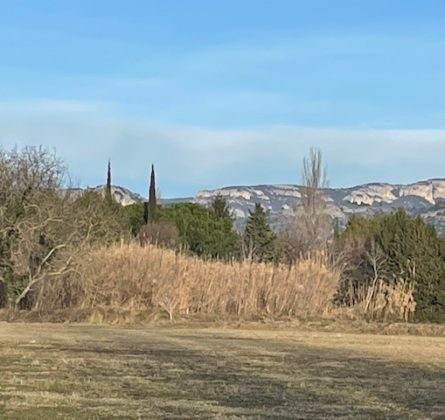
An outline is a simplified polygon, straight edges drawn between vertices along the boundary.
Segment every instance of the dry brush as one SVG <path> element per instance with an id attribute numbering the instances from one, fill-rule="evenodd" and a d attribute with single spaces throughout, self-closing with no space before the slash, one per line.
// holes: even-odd
<path id="1" fill-rule="evenodd" d="M 49 310 L 68 308 L 91 309 L 97 307 L 144 310 L 164 309 L 171 317 L 189 314 L 205 314 L 215 316 L 255 317 L 260 316 L 283 317 L 314 317 L 326 315 L 330 312 L 339 281 L 340 273 L 329 266 L 326 256 L 321 254 L 315 257 L 302 260 L 291 266 L 242 262 L 225 263 L 214 261 L 205 261 L 151 245 L 142 248 L 136 244 L 126 244 L 118 246 L 95 248 L 82 253 L 82 258 L 78 258 L 75 270 L 59 279 L 45 284 L 45 291 L 41 296 Z"/>

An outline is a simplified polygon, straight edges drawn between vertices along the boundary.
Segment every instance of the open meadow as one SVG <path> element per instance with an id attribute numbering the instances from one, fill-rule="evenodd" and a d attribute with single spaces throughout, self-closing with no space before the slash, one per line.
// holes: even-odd
<path id="1" fill-rule="evenodd" d="M 135 328 L 66 324 L 0 323 L 0 417 L 9 419 L 98 418 L 275 418 L 375 417 L 380 418 L 445 418 L 445 338 L 407 335 L 379 335 L 359 333 L 264 327 L 246 328 L 167 325 Z"/>

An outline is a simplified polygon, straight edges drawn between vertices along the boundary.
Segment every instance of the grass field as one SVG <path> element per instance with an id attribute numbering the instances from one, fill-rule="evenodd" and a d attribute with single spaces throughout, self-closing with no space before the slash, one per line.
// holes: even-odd
<path id="1" fill-rule="evenodd" d="M 0 418 L 24 419 L 81 418 L 315 418 L 337 417 L 356 418 L 445 418 L 445 337 L 391 336 L 329 332 L 259 329 L 151 327 L 136 329 L 80 325 L 0 323 Z"/>

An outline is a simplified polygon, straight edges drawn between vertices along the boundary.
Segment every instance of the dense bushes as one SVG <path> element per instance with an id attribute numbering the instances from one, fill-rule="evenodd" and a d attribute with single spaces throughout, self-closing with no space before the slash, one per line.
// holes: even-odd
<path id="1" fill-rule="evenodd" d="M 142 228 L 146 223 L 144 218 L 146 211 L 146 203 L 136 203 L 123 207 L 122 210 L 128 221 L 129 227 L 131 232 L 134 237 L 138 236 Z"/>
<path id="2" fill-rule="evenodd" d="M 401 210 L 396 213 L 371 219 L 353 218 L 345 230 L 341 235 L 337 244 L 346 257 L 347 264 L 338 298 L 343 303 L 354 303 L 359 291 L 364 287 L 369 289 L 379 281 L 383 281 L 386 285 L 396 285 L 403 282 L 414 287 L 414 296 L 416 304 L 416 320 L 445 321 L 445 264 L 444 241 L 439 238 L 434 228 L 419 218 L 412 218 Z"/>
<path id="3" fill-rule="evenodd" d="M 238 250 L 239 242 L 239 236 L 235 231 L 233 225 L 233 221 L 230 217 L 216 213 L 212 208 L 208 209 L 193 203 L 185 203 L 183 204 L 176 204 L 170 207 L 163 209 L 160 216 L 160 220 L 167 220 L 175 223 L 184 247 L 188 251 L 200 257 L 207 258 L 217 258 L 225 260 L 229 260 L 235 256 Z"/>
<path id="4" fill-rule="evenodd" d="M 133 234 L 140 237 L 143 243 L 156 243 L 163 246 L 176 249 L 179 247 L 184 251 L 203 258 L 213 258 L 225 260 L 229 260 L 239 255 L 240 238 L 233 226 L 233 220 L 228 211 L 225 201 L 218 198 L 209 209 L 194 203 L 181 203 L 163 207 L 159 206 L 157 212 L 157 220 L 146 224 L 144 220 L 144 204 L 135 204 L 124 208 L 130 223 Z"/>

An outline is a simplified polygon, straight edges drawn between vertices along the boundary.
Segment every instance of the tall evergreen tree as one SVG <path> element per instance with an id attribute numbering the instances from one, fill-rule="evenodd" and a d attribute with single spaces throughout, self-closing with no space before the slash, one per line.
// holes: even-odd
<path id="1" fill-rule="evenodd" d="M 215 215 L 216 217 L 224 219 L 224 218 L 231 219 L 231 215 L 230 212 L 229 207 L 226 200 L 221 194 L 217 194 L 215 198 L 213 200 L 211 204 L 211 209 Z"/>
<path id="2" fill-rule="evenodd" d="M 253 212 L 249 211 L 250 215 L 247 222 L 243 240 L 245 253 L 249 257 L 258 262 L 270 262 L 277 258 L 277 238 L 275 234 L 268 223 L 266 214 L 262 206 L 257 203 Z"/>
<path id="3" fill-rule="evenodd" d="M 379 258 L 378 271 L 378 279 L 390 284 L 394 284 L 402 280 L 415 286 L 416 320 L 445 321 L 445 255 L 443 245 L 443 239 L 439 238 L 434 228 L 419 218 L 411 218 L 403 209 L 392 214 L 369 219 L 361 218 L 353 218 L 337 240 L 349 262 L 347 269 L 344 274 L 339 294 L 340 300 L 348 301 L 348 289 L 358 289 L 362 286 L 368 286 L 375 273 L 376 268 L 372 259 L 373 254 L 377 253 Z"/>
<path id="4" fill-rule="evenodd" d="M 145 223 L 153 222 L 157 220 L 158 216 L 158 210 L 156 192 L 156 185 L 155 172 L 154 165 L 152 165 L 150 180 L 149 193 L 149 199 L 147 204 L 145 208 L 144 217 Z"/>
<path id="5" fill-rule="evenodd" d="M 111 162 L 112 161 L 108 160 L 107 177 L 106 187 L 105 192 L 105 199 L 108 203 L 112 203 L 113 201 L 112 190 L 111 171 Z"/>

